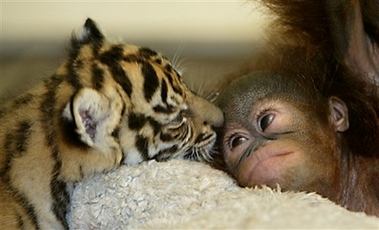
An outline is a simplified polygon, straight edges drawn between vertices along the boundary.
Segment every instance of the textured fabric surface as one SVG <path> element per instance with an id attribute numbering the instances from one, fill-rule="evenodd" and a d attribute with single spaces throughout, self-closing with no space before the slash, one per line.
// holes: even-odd
<path id="1" fill-rule="evenodd" d="M 233 179 L 223 172 L 212 168 L 202 163 L 179 160 L 173 160 L 168 162 L 160 163 L 152 161 L 132 166 L 125 166 L 105 174 L 98 174 L 88 178 L 77 185 L 74 191 L 72 205 L 68 218 L 72 229 L 134 229 L 203 228 L 256 228 L 305 229 L 309 228 L 318 229 L 379 229 L 379 218 L 368 216 L 362 213 L 351 212 L 315 194 L 275 191 L 268 188 L 253 189 L 241 188 L 236 185 Z"/>

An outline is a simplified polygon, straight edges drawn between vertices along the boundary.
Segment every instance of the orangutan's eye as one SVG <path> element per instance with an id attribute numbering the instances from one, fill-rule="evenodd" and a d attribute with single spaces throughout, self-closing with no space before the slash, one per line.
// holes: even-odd
<path id="1" fill-rule="evenodd" d="M 234 136 L 236 137 L 232 137 L 229 143 L 230 148 L 233 149 L 237 147 L 242 144 L 248 140 L 246 137 L 242 136 Z"/>
<path id="2" fill-rule="evenodd" d="M 264 115 L 260 117 L 259 116 L 257 127 L 258 125 L 258 129 L 262 132 L 264 132 L 270 125 L 273 121 L 275 117 L 275 115 L 273 114 L 266 114 Z"/>

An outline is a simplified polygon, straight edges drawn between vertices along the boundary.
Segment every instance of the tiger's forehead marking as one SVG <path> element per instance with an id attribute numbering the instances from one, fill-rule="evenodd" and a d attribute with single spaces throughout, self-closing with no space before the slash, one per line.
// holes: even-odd
<path id="1" fill-rule="evenodd" d="M 152 104 L 155 112 L 174 113 L 178 110 L 177 106 L 181 104 L 185 101 L 187 89 L 180 75 L 171 65 L 168 59 L 151 49 L 132 45 L 103 43 L 97 42 L 95 44 L 89 43 L 77 48 L 76 52 L 72 52 L 68 60 L 59 73 L 63 78 L 62 80 L 68 83 L 74 92 L 83 87 L 90 87 L 101 91 L 105 84 L 109 85 L 112 82 L 119 84 L 129 100 L 140 101 L 144 98 L 146 102 Z"/>
<path id="2" fill-rule="evenodd" d="M 141 71 L 144 77 L 144 86 L 143 84 L 144 89 L 144 93 L 145 99 L 149 102 L 150 102 L 154 94 L 159 88 L 160 83 L 158 78 L 157 73 L 151 64 L 147 62 L 143 62 L 142 64 Z"/>
<path id="3" fill-rule="evenodd" d="M 91 65 L 91 69 L 92 79 L 91 79 L 94 89 L 99 90 L 103 87 L 104 81 L 104 72 L 103 68 L 99 68 L 101 67 L 96 63 L 94 63 Z"/>
<path id="4" fill-rule="evenodd" d="M 131 107 L 137 113 L 145 113 L 149 114 L 153 111 L 159 114 L 159 122 L 165 123 L 182 110 L 189 106 L 185 103 L 188 90 L 180 75 L 172 66 L 168 59 L 156 52 L 147 48 L 124 44 L 95 43 L 96 45 L 90 43 L 79 47 L 75 57 L 73 53 L 66 64 L 59 73 L 63 78 L 62 80 L 68 83 L 74 92 L 83 87 L 89 87 L 103 92 L 105 84 L 109 86 L 116 83 L 125 94 L 125 99 L 126 107 Z"/>

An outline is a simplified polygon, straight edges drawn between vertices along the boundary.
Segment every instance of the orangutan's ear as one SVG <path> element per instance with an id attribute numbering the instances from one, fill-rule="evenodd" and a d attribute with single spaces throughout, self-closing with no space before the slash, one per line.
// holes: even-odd
<path id="1" fill-rule="evenodd" d="M 349 127 L 348 109 L 344 101 L 337 97 L 333 96 L 329 98 L 330 117 L 330 121 L 334 128 L 336 132 L 342 132 L 346 131 Z"/>

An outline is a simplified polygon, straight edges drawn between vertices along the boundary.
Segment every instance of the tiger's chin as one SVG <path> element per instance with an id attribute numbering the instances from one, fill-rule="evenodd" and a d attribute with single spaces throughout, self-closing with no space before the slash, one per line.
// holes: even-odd
<path id="1" fill-rule="evenodd" d="M 183 159 L 193 161 L 210 162 L 212 161 L 214 152 L 215 152 L 213 148 L 203 149 L 205 148 L 198 148 L 194 147 L 184 153 L 186 154 L 183 155 Z"/>
<path id="2" fill-rule="evenodd" d="M 213 156 L 216 152 L 215 145 L 216 140 L 216 136 L 214 134 L 208 141 L 199 143 L 192 146 L 188 150 L 187 149 L 182 157 L 182 158 L 188 160 L 195 161 L 208 162 L 212 162 L 213 158 Z"/>
<path id="3" fill-rule="evenodd" d="M 162 152 L 159 154 L 155 155 L 152 159 L 157 160 L 155 161 L 162 162 L 167 161 L 173 159 L 183 159 L 192 161 L 207 162 L 212 162 L 213 158 L 213 156 L 216 152 L 215 147 L 215 143 L 216 141 L 214 137 L 211 141 L 210 139 L 207 143 L 202 143 L 191 145 L 187 147 L 180 150 L 173 154 L 171 153 L 162 154 Z"/>

